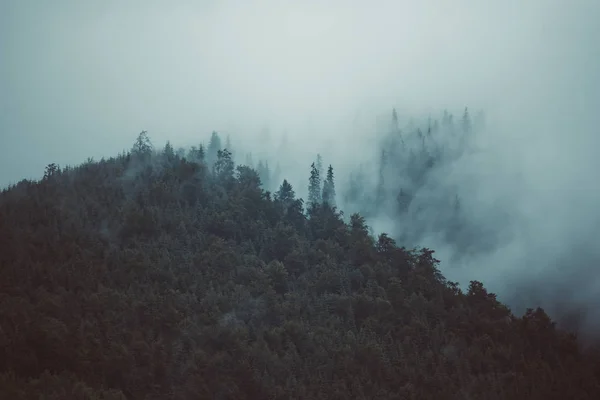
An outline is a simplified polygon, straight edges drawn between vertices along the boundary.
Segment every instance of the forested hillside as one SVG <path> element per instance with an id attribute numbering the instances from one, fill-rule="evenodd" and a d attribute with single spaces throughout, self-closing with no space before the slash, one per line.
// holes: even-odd
<path id="1" fill-rule="evenodd" d="M 574 335 L 558 329 L 542 309 L 535 308 L 517 317 L 477 280 L 463 290 L 440 274 L 434 252 L 426 248 L 405 248 L 385 234 L 372 237 L 362 215 L 344 216 L 336 206 L 335 167 L 307 163 L 308 197 L 305 203 L 285 179 L 274 193 L 262 189 L 260 171 L 235 163 L 230 152 L 215 134 L 206 149 L 202 146 L 178 152 L 170 145 L 155 151 L 147 134 L 142 131 L 130 152 L 99 162 L 91 160 L 77 167 L 48 166 L 42 181 L 23 181 L 4 190 L 0 196 L 0 399 L 551 399 L 600 399 L 600 354 L 592 348 L 583 349 Z M 409 192 L 418 186 L 417 174 L 413 186 L 404 188 Z"/>

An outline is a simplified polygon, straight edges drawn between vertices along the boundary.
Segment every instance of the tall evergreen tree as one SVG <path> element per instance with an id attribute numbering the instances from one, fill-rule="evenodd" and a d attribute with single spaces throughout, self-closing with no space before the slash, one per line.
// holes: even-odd
<path id="1" fill-rule="evenodd" d="M 235 166 L 231 157 L 231 153 L 226 149 L 218 150 L 217 156 L 217 160 L 214 164 L 213 169 L 214 175 L 220 179 L 228 180 L 234 177 Z"/>
<path id="2" fill-rule="evenodd" d="M 326 179 L 323 184 L 322 199 L 323 203 L 327 203 L 331 206 L 336 206 L 335 196 L 336 198 L 335 188 L 333 168 L 330 164 L 329 166 Z"/>
<path id="3" fill-rule="evenodd" d="M 322 199 L 321 196 L 321 180 L 318 168 L 317 167 L 314 162 L 311 165 L 311 172 L 309 180 L 308 196 L 309 206 L 314 206 L 320 204 Z"/>
<path id="4" fill-rule="evenodd" d="M 138 136 L 134 144 L 132 149 L 132 153 L 137 156 L 142 158 L 146 158 L 151 156 L 153 150 L 153 146 L 147 133 L 144 129 Z"/>
<path id="5" fill-rule="evenodd" d="M 166 143 L 163 151 L 164 155 L 168 162 L 174 160 L 175 156 L 175 152 L 173 147 L 170 142 L 171 141 L 167 141 L 167 143 Z"/>
<path id="6" fill-rule="evenodd" d="M 57 164 L 53 163 L 46 165 L 43 178 L 44 182 L 50 179 L 60 172 L 60 168 Z"/>
<path id="7" fill-rule="evenodd" d="M 291 204 L 295 199 L 295 193 L 291 184 L 285 179 L 284 180 L 275 194 L 275 199 L 287 205 Z"/>

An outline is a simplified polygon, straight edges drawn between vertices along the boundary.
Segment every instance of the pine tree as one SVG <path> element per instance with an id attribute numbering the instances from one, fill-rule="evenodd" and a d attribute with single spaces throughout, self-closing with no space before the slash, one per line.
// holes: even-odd
<path id="1" fill-rule="evenodd" d="M 314 162 L 311 165 L 311 172 L 309 182 L 309 191 L 308 196 L 309 206 L 315 206 L 321 204 L 321 181 L 319 171 L 317 167 Z"/>
<path id="2" fill-rule="evenodd" d="M 334 176 L 333 169 L 331 165 L 329 166 L 326 179 L 323 184 L 322 199 L 323 203 L 326 203 L 332 207 L 336 205 L 335 199 L 336 195 L 335 190 Z"/>
<path id="3" fill-rule="evenodd" d="M 304 225 L 305 219 L 303 207 L 303 199 L 295 199 L 295 193 L 292 186 L 285 178 L 283 182 L 280 186 L 279 189 L 275 194 L 275 200 L 280 204 L 282 213 L 290 223 L 298 229 L 302 229 Z"/>
<path id="4" fill-rule="evenodd" d="M 228 180 L 234 177 L 234 164 L 231 157 L 231 153 L 226 149 L 222 150 L 218 150 L 217 157 L 217 161 L 214 163 L 213 170 L 214 175 L 218 178 Z"/>
<path id="5" fill-rule="evenodd" d="M 172 145 L 171 144 L 168 140 L 165 146 L 163 151 L 165 158 L 169 161 L 170 161 L 174 160 L 175 156 L 175 152 Z"/>
<path id="6" fill-rule="evenodd" d="M 43 180 L 46 181 L 53 177 L 58 173 L 60 173 L 60 168 L 57 164 L 53 163 L 46 165 Z"/>
<path id="7" fill-rule="evenodd" d="M 147 133 L 147 131 L 142 131 L 138 136 L 133 146 L 132 151 L 133 154 L 141 158 L 147 158 L 151 156 L 153 150 L 153 146 Z"/>
<path id="8" fill-rule="evenodd" d="M 285 179 L 281 185 L 280 185 L 279 189 L 275 194 L 275 199 L 283 203 L 284 205 L 289 206 L 295 199 L 295 193 L 291 184 Z"/>

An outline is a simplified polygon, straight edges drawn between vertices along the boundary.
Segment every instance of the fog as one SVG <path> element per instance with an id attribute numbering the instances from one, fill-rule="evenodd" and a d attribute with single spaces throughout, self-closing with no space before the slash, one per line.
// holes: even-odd
<path id="1" fill-rule="evenodd" d="M 454 186 L 475 219 L 502 232 L 502 238 L 492 249 L 455 261 L 456 249 L 429 231 L 423 242 L 436 250 L 445 275 L 466 285 L 470 279 L 479 279 L 517 311 L 541 304 L 558 318 L 575 310 L 588 310 L 579 320 L 586 332 L 594 332 L 600 293 L 598 230 L 600 225 L 597 150 L 600 144 L 600 24 L 600 3 L 590 0 L 480 1 L 476 0 L 368 1 L 127 1 L 86 2 L 57 0 L 48 2 L 22 0 L 0 2 L 0 187 L 27 178 L 40 178 L 46 164 L 75 165 L 90 157 L 108 157 L 130 148 L 137 134 L 144 128 L 158 147 L 168 139 L 177 147 L 206 142 L 212 130 L 231 136 L 234 148 L 281 165 L 282 176 L 291 179 L 299 195 L 305 196 L 309 166 L 318 152 L 337 169 L 338 198 L 348 175 L 361 163 L 372 170 L 377 160 L 376 118 L 396 108 L 401 118 L 439 118 L 446 108 L 459 118 L 465 106 L 486 112 L 486 127 L 476 141 L 483 153 L 466 155 L 450 165 L 438 179 Z M 369 222 L 376 231 L 394 231 L 395 219 L 373 217 Z M 489 211 L 500 209 L 509 214 L 506 220 Z"/>

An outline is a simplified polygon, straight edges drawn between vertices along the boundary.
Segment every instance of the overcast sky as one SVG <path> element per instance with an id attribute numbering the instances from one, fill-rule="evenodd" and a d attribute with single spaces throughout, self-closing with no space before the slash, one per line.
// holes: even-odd
<path id="1" fill-rule="evenodd" d="M 539 152 L 534 156 L 556 161 L 554 151 L 565 149 L 553 134 L 569 135 L 574 151 L 589 151 L 591 136 L 571 126 L 597 127 L 599 47 L 598 2 L 593 0 L 483 1 L 479 0 L 371 1 L 125 1 L 8 0 L 0 2 L 0 185 L 40 175 L 47 163 L 74 164 L 91 157 L 110 156 L 130 146 L 138 132 L 145 128 L 160 146 L 168 139 L 181 144 L 208 135 L 213 128 L 249 136 L 268 123 L 277 133 L 287 129 L 291 137 L 339 139 L 341 133 L 334 128 L 361 109 L 364 115 L 396 106 L 405 111 L 449 108 L 458 112 L 466 105 L 485 109 L 497 128 L 514 134 L 516 124 L 525 142 L 544 136 L 550 153 Z"/>
<path id="2" fill-rule="evenodd" d="M 401 114 L 439 112 L 445 108 L 459 114 L 466 105 L 486 111 L 488 120 L 487 145 L 495 157 L 481 161 L 465 159 L 456 171 L 477 171 L 479 196 L 510 198 L 522 222 L 512 243 L 484 259 L 447 273 L 460 280 L 480 278 L 492 289 L 505 293 L 515 281 L 546 274 L 550 292 L 566 282 L 572 288 L 568 295 L 589 303 L 600 298 L 598 233 L 600 118 L 600 2 L 596 0 L 451 0 L 211 1 L 65 1 L 4 0 L 0 2 L 0 187 L 24 178 L 40 178 L 47 163 L 76 164 L 90 157 L 112 156 L 130 147 L 139 131 L 146 129 L 157 146 L 169 139 L 177 146 L 204 141 L 213 129 L 232 134 L 238 143 L 252 144 L 261 129 L 269 126 L 274 144 L 285 130 L 303 165 L 311 162 L 304 155 L 338 147 L 337 160 L 349 164 L 367 140 L 358 129 L 347 129 L 358 116 L 368 124 L 375 114 L 397 108 Z M 518 185 L 506 171 L 520 174 Z M 585 285 L 583 290 L 573 290 L 573 285 Z"/>

